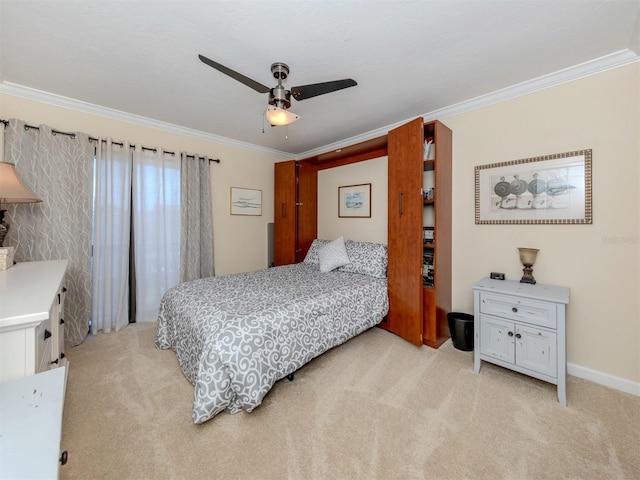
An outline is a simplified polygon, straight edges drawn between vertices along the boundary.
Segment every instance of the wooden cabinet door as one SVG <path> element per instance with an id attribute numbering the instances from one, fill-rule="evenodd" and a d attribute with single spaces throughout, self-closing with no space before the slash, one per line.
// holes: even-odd
<path id="1" fill-rule="evenodd" d="M 422 345 L 422 300 L 423 200 L 422 194 L 423 176 L 423 158 L 424 126 L 423 119 L 419 118 L 389 132 L 388 137 L 388 287 L 390 306 L 387 322 L 383 326 L 394 333 L 417 345 Z"/>
<path id="2" fill-rule="evenodd" d="M 548 330 L 517 324 L 515 330 L 515 340 L 516 344 L 515 363 L 519 366 L 552 377 L 557 378 L 557 337 L 556 332 Z"/>
<path id="3" fill-rule="evenodd" d="M 480 328 L 480 345 L 474 348 L 479 348 L 481 354 L 489 356 L 495 359 L 514 364 L 515 362 L 515 343 L 514 328 L 515 326 L 513 322 L 505 321 L 495 317 L 481 315 L 479 320 Z"/>
<path id="4" fill-rule="evenodd" d="M 296 214 L 296 161 L 276 162 L 274 174 L 275 179 L 274 194 L 274 262 L 275 266 L 291 264 L 296 263 L 296 231 L 297 227 Z"/>
<path id="5" fill-rule="evenodd" d="M 434 121 L 436 158 L 435 163 L 435 242 L 436 246 L 435 257 L 435 276 L 436 328 L 443 333 L 448 332 L 447 312 L 451 312 L 452 300 L 452 170 L 452 131 L 440 122 Z M 437 343 L 442 343 L 443 338 L 438 339 Z"/>

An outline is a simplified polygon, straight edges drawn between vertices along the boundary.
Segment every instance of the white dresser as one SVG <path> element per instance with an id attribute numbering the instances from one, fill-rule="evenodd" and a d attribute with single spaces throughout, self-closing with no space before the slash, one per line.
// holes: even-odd
<path id="1" fill-rule="evenodd" d="M 53 261 L 22 262 L 0 272 L 0 382 L 12 380 L 47 370 L 64 364 L 64 325 L 63 312 L 65 291 L 64 280 L 69 260 L 55 260 Z"/>
<path id="2" fill-rule="evenodd" d="M 566 307 L 569 302 L 570 289 L 564 287 L 540 284 L 532 285 L 510 280 L 495 280 L 486 278 L 473 285 L 474 293 L 474 372 L 479 373 L 482 360 L 555 384 L 559 402 L 566 407 Z"/>
<path id="3" fill-rule="evenodd" d="M 67 260 L 18 263 L 0 274 L 0 478 L 24 479 L 47 478 L 57 478 L 59 463 L 66 463 L 67 453 L 60 454 L 61 431 L 68 364 L 64 356 L 64 321 L 63 316 L 65 291 L 64 280 L 68 264 Z"/>

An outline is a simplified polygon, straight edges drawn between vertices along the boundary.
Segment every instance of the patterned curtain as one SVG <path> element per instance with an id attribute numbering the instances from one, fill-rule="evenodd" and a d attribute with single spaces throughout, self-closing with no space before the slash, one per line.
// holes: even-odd
<path id="1" fill-rule="evenodd" d="M 188 155 L 181 152 L 181 222 L 182 226 L 181 243 L 181 261 L 180 278 L 182 282 L 202 278 L 214 276 L 212 211 L 211 194 L 210 162 L 208 157 L 204 157 L 204 161 L 200 160 L 198 155 Z"/>
<path id="2" fill-rule="evenodd" d="M 82 342 L 88 333 L 91 304 L 91 248 L 93 163 L 94 149 L 86 134 L 77 132 L 73 135 L 57 134 L 48 126 L 44 125 L 34 128 L 17 119 L 11 119 L 5 131 L 5 161 L 15 164 L 18 175 L 42 199 L 42 203 L 26 205 L 10 205 L 6 216 L 10 225 L 7 244 L 16 246 L 15 261 L 33 261 L 63 259 L 69 259 L 66 281 L 67 293 L 65 303 L 65 345 L 73 346 Z"/>

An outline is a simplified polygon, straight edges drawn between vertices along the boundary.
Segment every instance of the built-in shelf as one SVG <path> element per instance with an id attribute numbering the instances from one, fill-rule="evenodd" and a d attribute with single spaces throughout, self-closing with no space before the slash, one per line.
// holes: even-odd
<path id="1" fill-rule="evenodd" d="M 423 167 L 424 171 L 433 171 L 435 168 L 435 159 L 432 159 L 428 160 L 424 160 L 424 165 Z"/>

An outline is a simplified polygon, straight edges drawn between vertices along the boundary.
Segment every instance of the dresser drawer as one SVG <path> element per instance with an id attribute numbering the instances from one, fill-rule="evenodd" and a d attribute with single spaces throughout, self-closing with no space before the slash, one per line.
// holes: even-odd
<path id="1" fill-rule="evenodd" d="M 524 322 L 549 328 L 556 329 L 557 325 L 556 304 L 554 303 L 536 300 L 509 295 L 505 295 L 493 293 L 482 292 L 480 295 L 480 312 L 486 314 L 517 321 Z"/>

